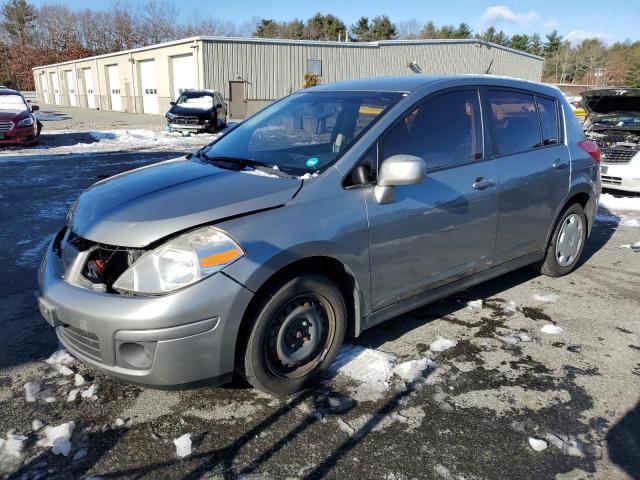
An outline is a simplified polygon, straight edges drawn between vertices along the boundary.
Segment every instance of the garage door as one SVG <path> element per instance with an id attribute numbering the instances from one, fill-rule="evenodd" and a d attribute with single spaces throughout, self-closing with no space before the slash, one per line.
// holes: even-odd
<path id="1" fill-rule="evenodd" d="M 119 69 L 118 65 L 108 65 L 107 68 L 107 73 L 109 85 L 109 91 L 111 102 L 111 109 L 117 111 L 122 111 L 122 106 L 121 87 L 120 82 Z"/>
<path id="2" fill-rule="evenodd" d="M 39 76 L 40 85 L 43 96 L 43 101 L 46 105 L 50 103 L 49 93 L 49 89 L 47 80 L 46 75 L 45 73 L 41 73 Z"/>
<path id="3" fill-rule="evenodd" d="M 68 92 L 69 100 L 71 106 L 77 106 L 77 99 L 73 71 L 69 70 L 65 72 L 66 84 Z"/>
<path id="4" fill-rule="evenodd" d="M 57 73 L 53 72 L 51 73 L 50 73 L 52 89 L 53 89 L 53 94 L 54 102 L 57 106 L 61 104 L 61 98 L 59 86 L 59 81 Z"/>
<path id="5" fill-rule="evenodd" d="M 143 106 L 143 113 L 158 113 L 159 111 L 156 77 L 155 62 L 154 60 L 148 60 L 144 61 L 140 61 L 139 64 L 140 71 Z"/>
<path id="6" fill-rule="evenodd" d="M 196 88 L 196 83 L 194 77 L 194 72 L 193 55 L 189 54 L 187 55 L 176 56 L 171 58 L 172 84 L 173 92 L 173 100 L 176 100 L 184 90 Z"/>
<path id="7" fill-rule="evenodd" d="M 92 75 L 91 68 L 84 68 L 83 71 L 83 77 L 85 89 L 85 92 L 87 100 L 87 106 L 90 108 L 96 108 L 96 103 L 95 96 L 93 88 L 93 80 Z"/>

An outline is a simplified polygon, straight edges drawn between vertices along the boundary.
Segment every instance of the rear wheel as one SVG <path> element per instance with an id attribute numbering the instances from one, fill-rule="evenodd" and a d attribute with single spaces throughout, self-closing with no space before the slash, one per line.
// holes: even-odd
<path id="1" fill-rule="evenodd" d="M 565 275 L 571 272 L 576 267 L 584 249 L 587 236 L 587 220 L 583 208 L 578 204 L 573 204 L 563 212 L 555 228 L 544 260 L 536 266 L 538 271 L 543 274 L 548 276 L 557 277 Z"/>
<path id="2" fill-rule="evenodd" d="M 336 285 L 324 276 L 311 274 L 299 276 L 280 284 L 266 294 L 258 309 L 239 369 L 241 373 L 252 386 L 272 395 L 284 395 L 297 392 L 309 386 L 332 364 L 343 341 L 346 329 L 346 306 L 342 295 Z"/>

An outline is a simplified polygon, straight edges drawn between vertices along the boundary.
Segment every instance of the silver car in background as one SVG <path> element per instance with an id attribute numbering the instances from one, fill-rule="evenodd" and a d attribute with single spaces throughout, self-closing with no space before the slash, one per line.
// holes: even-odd
<path id="1" fill-rule="evenodd" d="M 561 277 L 577 266 L 592 226 L 600 189 L 598 146 L 587 140 L 560 90 L 538 84 L 490 76 L 416 77 L 380 78 L 322 85 L 289 95 L 261 111 L 195 154 L 130 171 L 96 183 L 79 197 L 68 214 L 67 223 L 48 247 L 39 272 L 39 308 L 66 348 L 77 357 L 112 376 L 147 385 L 185 385 L 208 378 L 223 384 L 237 372 L 254 386 L 272 394 L 289 394 L 309 386 L 332 362 L 346 336 L 357 336 L 365 329 L 470 286 L 530 264 L 546 275 Z"/>

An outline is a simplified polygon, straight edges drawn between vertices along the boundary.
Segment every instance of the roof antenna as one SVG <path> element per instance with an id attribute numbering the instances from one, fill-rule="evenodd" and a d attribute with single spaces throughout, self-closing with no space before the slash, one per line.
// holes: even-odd
<path id="1" fill-rule="evenodd" d="M 489 64 L 485 72 L 485 74 L 489 74 L 490 71 L 493 63 L 495 61 L 492 59 Z"/>

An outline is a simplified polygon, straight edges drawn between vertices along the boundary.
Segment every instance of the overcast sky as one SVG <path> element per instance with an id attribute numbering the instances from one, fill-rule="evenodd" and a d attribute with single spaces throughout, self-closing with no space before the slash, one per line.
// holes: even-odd
<path id="1" fill-rule="evenodd" d="M 640 0 L 507 0 L 500 2 L 480 0 L 396 0 L 392 1 L 368 0 L 325 0 L 321 2 L 311 2 L 296 0 L 181 0 L 171 3 L 180 8 L 186 18 L 193 18 L 193 12 L 198 12 L 198 16 L 208 16 L 239 23 L 254 17 L 273 18 L 277 20 L 305 19 L 319 11 L 339 16 L 349 25 L 355 22 L 358 17 L 386 14 L 395 22 L 414 18 L 422 22 L 432 19 L 437 25 L 467 23 L 477 32 L 492 24 L 508 34 L 539 32 L 543 34 L 555 29 L 574 43 L 588 37 L 596 36 L 610 43 L 627 39 L 639 40 L 638 27 L 640 23 Z M 75 9 L 94 8 L 111 8 L 114 0 L 30 0 L 31 4 L 61 3 Z M 146 0 L 128 0 L 129 5 L 144 4 Z"/>

